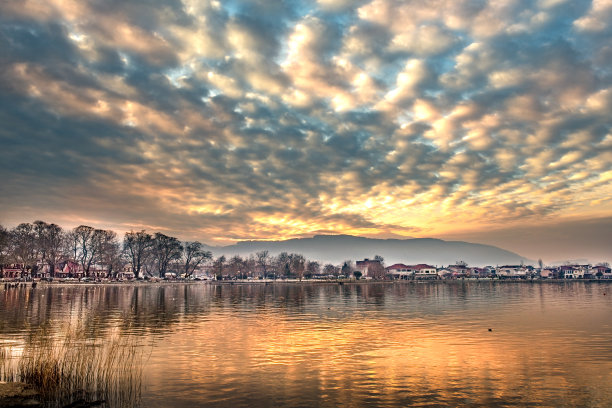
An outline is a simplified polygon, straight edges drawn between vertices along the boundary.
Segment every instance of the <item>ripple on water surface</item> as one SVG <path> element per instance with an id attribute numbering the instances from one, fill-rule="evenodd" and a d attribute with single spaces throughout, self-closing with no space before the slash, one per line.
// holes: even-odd
<path id="1" fill-rule="evenodd" d="M 612 406 L 612 327 L 609 321 L 612 296 L 603 296 L 610 286 L 579 282 L 564 284 L 474 282 L 460 283 L 329 285 L 246 285 L 56 286 L 0 291 L 0 334 L 5 344 L 24 344 L 31 329 L 44 326 L 59 333 L 66 324 L 83 324 L 95 337 L 115 333 L 135 337 L 150 348 L 145 365 L 142 406 L 153 407 L 230 406 L 349 406 Z"/>

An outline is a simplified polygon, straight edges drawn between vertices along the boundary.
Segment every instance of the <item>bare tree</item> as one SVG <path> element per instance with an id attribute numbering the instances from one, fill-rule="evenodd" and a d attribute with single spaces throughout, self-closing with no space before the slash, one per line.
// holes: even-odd
<path id="1" fill-rule="evenodd" d="M 33 223 L 37 241 L 38 241 L 39 251 L 39 256 L 42 263 L 47 265 L 51 277 L 55 277 L 55 266 L 65 257 L 67 237 L 61 227 L 53 223 L 49 224 L 40 220 Z"/>
<path id="2" fill-rule="evenodd" d="M 10 249 L 9 245 L 10 241 L 9 236 L 9 231 L 4 227 L 0 225 L 0 278 L 4 277 L 4 267 L 9 261 Z"/>
<path id="3" fill-rule="evenodd" d="M 326 264 L 323 269 L 325 275 L 330 276 L 337 276 L 339 273 L 339 268 L 331 264 Z"/>
<path id="4" fill-rule="evenodd" d="M 252 276 L 257 266 L 257 262 L 254 256 L 251 254 L 248 258 L 244 259 L 244 270 L 248 275 Z"/>
<path id="5" fill-rule="evenodd" d="M 168 270 L 170 264 L 181 257 L 183 249 L 181 243 L 177 238 L 168 236 L 161 233 L 155 233 L 153 248 L 153 255 L 158 272 L 160 277 L 163 278 Z"/>
<path id="6" fill-rule="evenodd" d="M 185 242 L 183 248 L 182 260 L 183 264 L 183 272 L 186 278 L 192 276 L 197 268 L 202 264 L 208 260 L 212 259 L 212 253 L 203 249 L 203 245 L 197 241 L 191 242 Z"/>
<path id="7" fill-rule="evenodd" d="M 386 271 L 382 263 L 380 262 L 372 262 L 368 267 L 368 276 L 373 276 L 371 277 L 378 280 L 382 280 L 386 278 Z"/>
<path id="8" fill-rule="evenodd" d="M 269 253 L 267 250 L 263 250 L 256 253 L 257 264 L 261 270 L 263 274 L 263 276 L 264 280 L 267 276 L 268 270 L 269 265 L 270 267 L 270 258 Z"/>
<path id="9" fill-rule="evenodd" d="M 303 255 L 297 254 L 290 254 L 290 267 L 291 273 L 297 277 L 300 281 L 303 278 L 305 269 L 305 259 Z"/>
<path id="10" fill-rule="evenodd" d="M 274 262 L 274 266 L 278 275 L 290 276 L 291 272 L 290 267 L 290 255 L 286 252 L 281 252 L 276 258 Z"/>
<path id="11" fill-rule="evenodd" d="M 104 265 L 108 277 L 115 277 L 120 270 L 124 267 L 126 263 L 121 246 L 117 238 L 117 234 L 113 231 L 109 230 L 101 230 L 99 242 L 100 247 L 98 253 L 98 259 L 100 264 Z"/>
<path id="12" fill-rule="evenodd" d="M 229 261 L 228 267 L 230 274 L 230 275 L 235 276 L 242 275 L 243 270 L 244 266 L 244 260 L 238 255 L 234 255 Z"/>
<path id="13" fill-rule="evenodd" d="M 137 232 L 132 231 L 125 234 L 123 243 L 123 247 L 130 262 L 131 263 L 133 272 L 136 278 L 140 277 L 141 270 L 145 261 L 146 257 L 149 252 L 148 250 L 153 246 L 153 239 L 151 235 L 142 230 Z"/>
<path id="14" fill-rule="evenodd" d="M 221 256 L 214 260 L 212 267 L 214 273 L 217 280 L 222 280 L 226 267 L 226 257 L 222 255 L 223 256 Z"/>
<path id="15" fill-rule="evenodd" d="M 346 277 L 350 277 L 352 274 L 354 269 L 350 260 L 348 260 L 344 262 L 342 267 L 341 270 L 342 275 L 343 275 Z"/>
<path id="16" fill-rule="evenodd" d="M 311 277 L 314 275 L 318 275 L 320 272 L 320 264 L 316 261 L 308 261 L 306 265 L 306 277 Z"/>
<path id="17" fill-rule="evenodd" d="M 145 274 L 150 277 L 156 276 L 156 272 L 158 275 L 157 263 L 155 255 L 155 249 L 153 245 L 145 250 L 144 255 L 142 262 L 141 268 L 141 272 L 143 272 L 143 276 Z"/>
<path id="18" fill-rule="evenodd" d="M 38 246 L 33 224 L 27 223 L 22 223 L 10 231 L 10 250 L 13 260 L 21 266 L 21 277 L 23 277 L 27 274 L 27 270 L 30 269 L 34 270 L 36 268 L 36 264 L 38 257 Z"/>
<path id="19" fill-rule="evenodd" d="M 85 276 L 90 276 L 91 268 L 99 259 L 102 246 L 101 244 L 104 239 L 105 231 L 100 229 L 95 229 L 89 226 L 82 225 L 75 228 L 71 240 L 75 245 L 75 250 L 77 261 L 81 266 Z"/>
<path id="20" fill-rule="evenodd" d="M 67 254 L 73 261 L 77 262 L 79 251 L 79 239 L 77 234 L 74 229 L 66 232 L 65 251 Z"/>

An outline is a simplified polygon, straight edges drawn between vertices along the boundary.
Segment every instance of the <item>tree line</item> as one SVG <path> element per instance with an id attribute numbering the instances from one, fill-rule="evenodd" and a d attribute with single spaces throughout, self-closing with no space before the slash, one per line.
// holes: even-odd
<path id="1" fill-rule="evenodd" d="M 55 224 L 38 220 L 31 223 L 22 223 L 10 230 L 0 225 L 0 278 L 6 265 L 17 265 L 21 270 L 22 277 L 35 274 L 44 268 L 52 278 L 66 262 L 71 261 L 78 265 L 84 276 L 90 276 L 102 267 L 106 277 L 113 278 L 129 266 L 135 278 L 150 276 L 164 278 L 168 272 L 186 278 L 193 276 L 197 269 L 206 266 L 209 272 L 219 279 L 233 278 L 264 277 L 310 278 L 317 275 L 334 276 L 343 275 L 347 277 L 355 272 L 352 262 L 346 260 L 341 267 L 330 264 L 321 265 L 318 261 L 308 260 L 301 254 L 283 252 L 273 257 L 266 249 L 245 257 L 237 255 L 227 258 L 223 255 L 216 258 L 199 241 L 181 241 L 177 238 L 158 232 L 151 234 L 144 230 L 126 232 L 121 241 L 114 231 L 83 225 L 67 230 Z"/>
<path id="2" fill-rule="evenodd" d="M 205 262 L 212 259 L 212 253 L 205 250 L 203 244 L 197 241 L 182 241 L 159 232 L 150 234 L 143 230 L 126 232 L 121 242 L 114 231 L 94 228 L 83 224 L 68 231 L 55 224 L 36 220 L 32 223 L 22 223 L 10 230 L 0 225 L 0 278 L 5 266 L 10 264 L 19 265 L 22 275 L 35 274 L 42 268 L 46 268 L 52 278 L 56 275 L 56 268 L 66 261 L 71 261 L 77 263 L 85 276 L 91 276 L 94 268 L 103 267 L 107 277 L 116 277 L 126 266 L 130 266 L 136 278 L 146 275 L 164 277 L 169 271 L 189 277 Z"/>

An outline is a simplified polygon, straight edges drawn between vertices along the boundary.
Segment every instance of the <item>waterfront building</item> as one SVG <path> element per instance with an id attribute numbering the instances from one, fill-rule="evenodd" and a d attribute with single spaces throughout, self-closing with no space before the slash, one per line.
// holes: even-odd
<path id="1" fill-rule="evenodd" d="M 499 278 L 522 279 L 526 279 L 528 272 L 528 268 L 523 265 L 504 265 L 496 268 L 496 273 Z"/>
<path id="2" fill-rule="evenodd" d="M 394 264 L 386 268 L 387 274 L 391 276 L 394 279 L 407 279 L 411 276 L 413 272 L 409 266 L 399 263 L 398 264 Z"/>
<path id="3" fill-rule="evenodd" d="M 437 268 L 433 266 L 425 264 L 419 264 L 411 267 L 414 272 L 415 279 L 423 279 L 427 280 L 432 279 L 438 279 L 438 275 Z"/>
<path id="4" fill-rule="evenodd" d="M 373 260 L 366 258 L 362 261 L 356 261 L 356 265 L 355 270 L 361 272 L 363 277 L 367 278 L 371 278 L 373 273 L 376 268 L 381 268 L 382 266 L 381 262 L 377 260 Z"/>
<path id="5" fill-rule="evenodd" d="M 609 266 L 601 265 L 596 265 L 590 269 L 590 273 L 593 278 L 596 279 L 612 279 L 612 271 L 610 267 Z"/>

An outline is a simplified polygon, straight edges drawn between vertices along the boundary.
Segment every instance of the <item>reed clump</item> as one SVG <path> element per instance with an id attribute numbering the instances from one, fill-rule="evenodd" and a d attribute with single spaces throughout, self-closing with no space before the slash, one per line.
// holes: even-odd
<path id="1" fill-rule="evenodd" d="M 106 406 L 119 407 L 131 407 L 139 405 L 144 359 L 144 348 L 132 337 L 117 335 L 94 336 L 86 334 L 83 329 L 70 329 L 59 335 L 52 335 L 42 328 L 30 335 L 25 345 L 18 353 L 6 348 L 0 348 L 0 380 L 11 381 L 19 381 L 32 385 L 40 394 L 45 404 L 50 407 L 64 406 L 75 401 L 104 402 Z"/>

